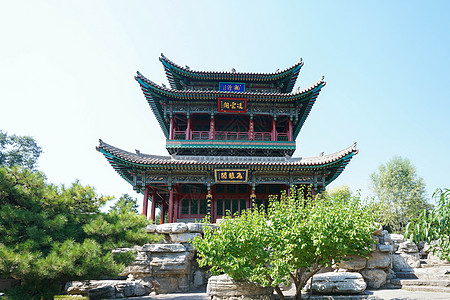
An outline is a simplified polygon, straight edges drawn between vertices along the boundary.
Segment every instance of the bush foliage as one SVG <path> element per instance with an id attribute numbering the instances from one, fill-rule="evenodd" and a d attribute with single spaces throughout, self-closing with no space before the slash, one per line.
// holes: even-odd
<path id="1" fill-rule="evenodd" d="M 418 242 L 425 242 L 432 243 L 432 247 L 431 249 L 440 259 L 450 261 L 450 189 L 444 189 L 442 190 L 437 190 L 433 195 L 436 205 L 433 209 L 426 209 L 422 210 L 419 216 L 408 223 L 405 229 L 405 236 L 409 238 L 411 241 Z"/>
<path id="2" fill-rule="evenodd" d="M 28 299 L 52 298 L 55 293 L 59 293 L 63 284 L 67 281 L 99 278 L 116 274 L 124 269 L 124 264 L 133 259 L 131 254 L 112 254 L 111 250 L 118 247 L 125 247 L 149 242 L 151 238 L 145 231 L 147 221 L 145 217 L 137 215 L 132 204 L 118 205 L 105 214 L 99 210 L 111 197 L 98 196 L 92 187 L 82 186 L 78 181 L 67 187 L 63 186 L 59 187 L 46 183 L 43 173 L 20 167 L 0 167 L 0 277 L 22 279 L 22 285 L 15 291 L 9 291 L 10 297 L 17 295 L 17 299 L 24 299 L 23 294 Z M 129 203 L 129 197 L 125 200 L 119 201 Z"/>
<path id="3" fill-rule="evenodd" d="M 213 274 L 217 275 L 223 272 L 235 279 L 246 280 L 259 283 L 265 286 L 272 285 L 283 300 L 284 298 L 279 285 L 293 279 L 297 291 L 296 298 L 301 297 L 301 290 L 310 278 L 321 269 L 341 260 L 349 254 L 366 255 L 370 251 L 373 241 L 374 219 L 368 208 L 363 205 L 358 197 L 350 197 L 348 193 L 336 193 L 331 196 L 327 195 L 315 201 L 310 196 L 305 198 L 303 192 L 293 189 L 290 197 L 283 193 L 280 199 L 271 199 L 267 214 L 262 207 L 242 212 L 240 216 L 231 217 L 229 213 L 220 224 L 219 229 L 215 230 L 206 228 L 203 239 L 197 238 L 192 242 L 199 254 L 199 262 L 201 266 L 209 265 Z"/>

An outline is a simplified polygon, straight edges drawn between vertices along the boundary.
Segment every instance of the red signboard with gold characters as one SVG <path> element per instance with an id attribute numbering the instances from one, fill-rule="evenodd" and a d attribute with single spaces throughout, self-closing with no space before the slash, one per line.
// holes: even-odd
<path id="1" fill-rule="evenodd" d="M 237 169 L 216 169 L 215 172 L 215 182 L 232 183 L 238 183 L 247 182 L 247 170 Z"/>
<path id="2" fill-rule="evenodd" d="M 218 111 L 221 112 L 246 113 L 246 100 L 248 99 L 240 98 L 218 98 Z"/>

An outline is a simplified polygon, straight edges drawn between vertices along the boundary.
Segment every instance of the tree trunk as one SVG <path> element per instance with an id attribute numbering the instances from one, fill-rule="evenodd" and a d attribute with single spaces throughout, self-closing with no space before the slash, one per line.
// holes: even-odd
<path id="1" fill-rule="evenodd" d="M 277 284 L 274 288 L 278 295 L 280 299 L 281 300 L 285 300 L 285 298 L 279 286 Z"/>

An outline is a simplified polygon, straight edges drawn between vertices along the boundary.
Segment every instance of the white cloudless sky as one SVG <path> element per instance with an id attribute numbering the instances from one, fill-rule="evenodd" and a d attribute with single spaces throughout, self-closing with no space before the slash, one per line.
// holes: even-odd
<path id="1" fill-rule="evenodd" d="M 450 22 L 449 1 L 168 1 L 0 1 L 0 129 L 16 134 L 33 136 L 44 150 L 38 167 L 47 174 L 49 183 L 69 184 L 78 178 L 82 184 L 94 186 L 99 193 L 119 197 L 123 192 L 142 199 L 110 166 L 102 155 L 95 150 L 99 138 L 115 146 L 131 152 L 138 148 L 143 153 L 167 155 L 164 136 L 134 77 L 137 70 L 155 82 L 168 84 L 159 57 L 161 52 L 179 65 L 188 65 L 194 70 L 227 71 L 231 68 L 244 72 L 271 72 L 289 67 L 302 57 L 304 62 L 296 87 L 310 85 L 323 75 L 327 81 L 298 137 L 296 157 L 333 153 L 357 142 L 360 153 L 354 157 L 343 173 L 330 187 L 346 185 L 369 196 L 369 174 L 396 155 L 410 159 L 417 169 L 418 175 L 424 178 L 429 196 L 437 187 L 450 187 L 448 172 L 450 168 L 450 108 L 448 91 L 450 84 Z"/>

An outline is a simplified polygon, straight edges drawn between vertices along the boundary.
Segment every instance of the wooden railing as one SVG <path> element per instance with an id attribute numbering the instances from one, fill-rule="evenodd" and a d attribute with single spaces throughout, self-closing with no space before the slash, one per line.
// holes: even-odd
<path id="1" fill-rule="evenodd" d="M 276 134 L 277 138 L 276 140 L 279 141 L 288 141 L 289 139 L 289 134 L 287 133 L 278 133 Z"/>
<path id="2" fill-rule="evenodd" d="M 257 141 L 271 141 L 271 133 L 269 132 L 255 132 L 254 135 L 254 140 Z"/>
<path id="3" fill-rule="evenodd" d="M 209 140 L 209 136 L 210 132 L 208 131 L 192 131 L 192 134 L 191 139 L 194 140 Z"/>
<path id="4" fill-rule="evenodd" d="M 250 140 L 250 132 L 235 132 L 217 131 L 212 132 L 212 140 L 223 140 L 246 141 Z M 191 131 L 190 140 L 210 140 L 210 131 Z M 272 141 L 272 132 L 253 132 L 253 141 Z M 173 140 L 186 140 L 186 131 L 174 131 Z M 289 141 L 289 133 L 275 133 L 275 141 Z"/>

